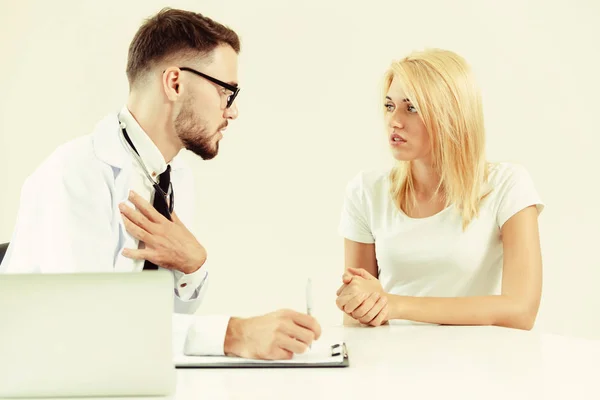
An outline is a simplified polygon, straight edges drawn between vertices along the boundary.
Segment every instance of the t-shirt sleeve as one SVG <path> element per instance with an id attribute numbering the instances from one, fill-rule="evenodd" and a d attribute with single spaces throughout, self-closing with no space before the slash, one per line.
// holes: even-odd
<path id="1" fill-rule="evenodd" d="M 369 222 L 368 204 L 364 186 L 362 173 L 354 178 L 347 184 L 343 203 L 340 222 L 338 231 L 341 236 L 353 241 L 363 243 L 375 243 Z"/>
<path id="2" fill-rule="evenodd" d="M 536 206 L 539 215 L 543 210 L 545 206 L 538 193 L 531 177 L 527 170 L 523 166 L 517 165 L 513 165 L 507 173 L 505 178 L 502 183 L 500 189 L 501 192 L 499 202 L 497 216 L 497 224 L 500 229 L 507 220 L 520 211 L 530 206 Z"/>

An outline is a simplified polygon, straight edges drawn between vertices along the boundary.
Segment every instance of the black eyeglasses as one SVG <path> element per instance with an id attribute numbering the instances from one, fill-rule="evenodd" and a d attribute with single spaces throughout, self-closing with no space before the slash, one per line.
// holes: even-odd
<path id="1" fill-rule="evenodd" d="M 232 94 L 228 96 L 226 108 L 230 108 L 239 92 L 240 88 L 222 81 L 203 73 L 187 67 L 179 67 L 180 70 L 190 72 L 200 76 L 232 92 Z"/>

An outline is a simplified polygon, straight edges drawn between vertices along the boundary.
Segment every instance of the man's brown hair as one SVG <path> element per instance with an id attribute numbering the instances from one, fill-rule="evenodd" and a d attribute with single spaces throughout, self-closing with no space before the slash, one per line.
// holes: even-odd
<path id="1" fill-rule="evenodd" d="M 151 68 L 154 64 L 172 56 L 180 54 L 184 56 L 198 54 L 202 56 L 208 54 L 218 46 L 224 44 L 231 46 L 238 54 L 240 50 L 240 41 L 238 35 L 231 29 L 201 14 L 183 10 L 165 8 L 145 21 L 134 36 L 129 48 L 126 72 L 130 86 L 133 86 L 137 79 Z"/>

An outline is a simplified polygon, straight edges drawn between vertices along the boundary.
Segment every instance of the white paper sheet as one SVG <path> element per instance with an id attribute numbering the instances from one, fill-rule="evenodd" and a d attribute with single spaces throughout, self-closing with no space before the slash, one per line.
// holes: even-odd
<path id="1" fill-rule="evenodd" d="M 292 359 L 288 360 L 259 360 L 225 356 L 186 356 L 183 352 L 185 339 L 185 335 L 178 334 L 174 336 L 173 348 L 175 365 L 178 367 L 209 366 L 240 366 L 252 364 L 268 366 L 269 364 L 276 365 L 285 365 L 290 364 L 290 366 L 315 365 L 329 365 L 342 364 L 344 360 L 343 342 L 322 338 L 312 344 L 312 348 L 305 353 L 294 355 Z M 340 346 L 333 351 L 340 354 L 332 356 L 332 346 L 336 344 Z"/>

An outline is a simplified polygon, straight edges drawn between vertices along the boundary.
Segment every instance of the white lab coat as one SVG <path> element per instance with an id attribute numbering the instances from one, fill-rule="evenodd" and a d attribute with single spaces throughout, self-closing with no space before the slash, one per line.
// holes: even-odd
<path id="1" fill-rule="evenodd" d="M 127 199 L 134 170 L 134 160 L 121 138 L 121 132 L 117 113 L 107 116 L 97 124 L 92 133 L 62 145 L 41 164 L 23 185 L 16 226 L 6 255 L 0 267 L 0 273 L 49 273 L 131 271 L 132 262 L 121 254 L 126 240 L 132 239 L 124 226 L 118 205 Z M 189 226 L 193 218 L 194 201 L 193 174 L 177 156 L 171 163 L 171 179 L 176 198 L 175 211 L 183 223 Z M 191 300 L 185 301 L 175 295 L 174 312 L 193 314 L 200 304 L 207 281 L 207 276 Z"/>

